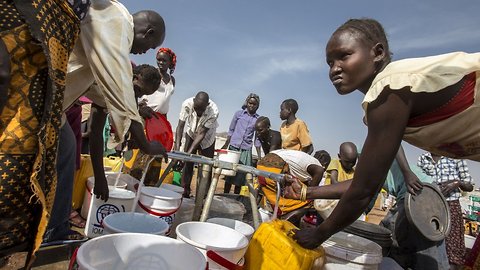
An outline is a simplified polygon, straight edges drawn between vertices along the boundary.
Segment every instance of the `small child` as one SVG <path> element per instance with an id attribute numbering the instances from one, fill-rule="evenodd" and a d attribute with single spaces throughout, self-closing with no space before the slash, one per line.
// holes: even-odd
<path id="1" fill-rule="evenodd" d="M 222 148 L 226 150 L 227 146 L 230 150 L 240 151 L 240 159 L 239 163 L 249 166 L 252 166 L 252 143 L 254 144 L 258 153 L 260 153 L 261 142 L 256 137 L 254 141 L 255 124 L 259 116 L 256 112 L 259 108 L 260 100 L 258 95 L 252 93 L 246 98 L 245 103 L 242 107 L 242 109 L 236 112 L 233 117 L 229 128 L 227 140 Z M 243 185 L 245 185 L 245 173 L 237 172 L 235 176 L 229 176 L 225 177 L 224 193 L 229 193 L 232 185 L 235 185 L 234 192 L 235 194 L 239 194 Z"/>
<path id="2" fill-rule="evenodd" d="M 310 155 L 313 151 L 313 146 L 311 137 L 307 126 L 305 122 L 297 118 L 296 114 L 298 110 L 298 104 L 296 100 L 292 99 L 287 99 L 282 102 L 280 109 L 280 116 L 281 120 L 284 120 L 280 128 L 280 131 L 282 139 L 282 149 L 300 150 Z"/>
<path id="3" fill-rule="evenodd" d="M 450 157 L 480 161 L 480 127 L 478 120 L 480 116 L 478 92 L 480 68 L 480 53 L 469 54 L 462 52 L 458 52 L 435 56 L 402 60 L 391 63 L 391 54 L 385 32 L 380 23 L 372 19 L 351 19 L 337 29 L 332 35 L 326 46 L 326 61 L 330 67 L 329 76 L 338 93 L 343 95 L 351 93 L 357 89 L 365 94 L 363 105 L 368 123 L 368 134 L 358 163 L 353 181 L 330 186 L 322 190 L 323 194 L 346 190 L 337 206 L 329 218 L 313 231 L 298 231 L 295 236 L 298 242 L 303 246 L 311 248 L 318 246 L 331 236 L 356 220 L 382 185 L 402 140 L 427 151 Z"/>
<path id="4" fill-rule="evenodd" d="M 357 161 L 358 153 L 357 148 L 354 143 L 350 142 L 345 142 L 340 145 L 338 159 L 333 159 L 329 164 L 326 170 L 327 174 L 325 184 L 327 185 L 334 184 L 348 180 L 352 179 L 354 175 L 355 169 L 355 165 Z"/>

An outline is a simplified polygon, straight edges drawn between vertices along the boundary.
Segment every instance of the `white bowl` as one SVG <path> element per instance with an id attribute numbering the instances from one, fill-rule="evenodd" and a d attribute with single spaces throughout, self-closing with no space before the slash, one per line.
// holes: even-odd
<path id="1" fill-rule="evenodd" d="M 139 198 L 139 202 L 148 208 L 153 209 L 157 212 L 165 212 L 163 213 L 171 212 L 179 208 L 181 204 L 182 199 L 182 195 L 178 193 L 164 188 L 150 187 L 141 187 L 141 193 Z"/>
<path id="2" fill-rule="evenodd" d="M 147 214 L 132 212 L 119 212 L 117 213 L 111 214 L 104 218 L 102 223 L 104 227 L 104 234 L 125 233 L 142 233 L 160 235 L 165 235 L 169 228 L 169 225 L 164 221 L 155 217 L 151 216 Z"/>
<path id="3" fill-rule="evenodd" d="M 206 222 L 208 222 L 221 225 L 235 230 L 241 233 L 246 236 L 248 240 L 250 240 L 255 230 L 253 227 L 248 224 L 241 221 L 232 219 L 224 218 L 211 218 L 206 220 Z"/>
<path id="4" fill-rule="evenodd" d="M 197 249 L 181 241 L 163 236 L 147 234 L 131 233 L 122 233 L 102 236 L 92 239 L 81 245 L 78 250 L 76 259 L 79 266 L 79 270 L 149 270 L 164 269 L 179 270 L 183 269 L 202 270 L 206 270 L 206 259 Z"/>
<path id="5" fill-rule="evenodd" d="M 237 265 L 243 258 L 249 243 L 248 239 L 242 234 L 230 228 L 217 224 L 205 222 L 194 222 L 192 221 L 179 224 L 176 229 L 177 239 L 181 240 L 195 247 L 203 253 L 209 264 L 210 269 L 222 269 L 221 266 L 206 256 L 207 251 L 213 251 L 225 259 Z"/>

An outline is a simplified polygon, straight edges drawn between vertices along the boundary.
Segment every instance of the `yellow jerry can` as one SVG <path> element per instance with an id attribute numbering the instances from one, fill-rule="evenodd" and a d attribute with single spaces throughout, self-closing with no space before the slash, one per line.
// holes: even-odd
<path id="1" fill-rule="evenodd" d="M 250 270 L 277 270 L 281 269 L 290 270 L 315 270 L 323 268 L 325 261 L 325 254 L 324 250 L 321 246 L 313 250 L 303 248 L 291 237 L 292 231 L 298 229 L 290 222 L 282 220 L 273 220 L 273 221 L 262 223 L 253 236 L 250 242 L 245 255 L 245 269 Z"/>

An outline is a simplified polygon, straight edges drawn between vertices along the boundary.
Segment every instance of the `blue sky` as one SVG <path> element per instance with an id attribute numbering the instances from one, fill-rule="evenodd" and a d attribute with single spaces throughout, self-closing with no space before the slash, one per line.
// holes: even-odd
<path id="1" fill-rule="evenodd" d="M 360 147 L 367 133 L 362 121 L 363 112 L 360 105 L 363 95 L 359 93 L 339 96 L 329 81 L 325 59 L 325 45 L 333 31 L 349 18 L 370 17 L 376 19 L 382 23 L 388 35 L 394 60 L 456 51 L 479 52 L 480 1 L 457 0 L 395 1 L 366 0 L 322 1 L 307 0 L 303 1 L 265 0 L 260 1 L 246 0 L 241 1 L 213 0 L 192 1 L 182 0 L 169 1 L 123 0 L 122 2 L 131 13 L 144 9 L 156 10 L 166 21 L 166 39 L 162 46 L 172 48 L 177 55 L 177 67 L 175 71 L 176 87 L 170 106 L 168 117 L 174 129 L 177 125 L 181 102 L 199 91 L 206 91 L 218 106 L 220 111 L 218 132 L 226 131 L 233 115 L 239 109 L 247 95 L 252 92 L 260 95 L 261 101 L 258 113 L 270 117 L 272 128 L 278 130 L 281 123 L 279 116 L 281 102 L 288 98 L 295 98 L 299 104 L 298 117 L 306 122 L 313 138 L 315 150 L 326 149 L 332 156 L 336 156 L 340 144 L 345 141 L 352 141 Z M 146 54 L 132 57 L 133 62 L 155 65 L 155 53 L 152 49 Z M 414 163 L 423 151 L 404 142 L 409 162 Z M 480 162 L 468 161 L 469 167 L 480 188 Z"/>

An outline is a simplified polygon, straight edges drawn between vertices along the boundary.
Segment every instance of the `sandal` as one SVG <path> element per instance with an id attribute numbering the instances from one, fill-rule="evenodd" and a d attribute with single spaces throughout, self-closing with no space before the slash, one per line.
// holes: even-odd
<path id="1" fill-rule="evenodd" d="M 47 242 L 43 242 L 40 247 L 45 247 L 57 245 L 62 245 L 67 244 L 84 242 L 88 240 L 88 237 L 74 230 L 70 230 L 62 239 L 55 240 Z"/>
<path id="2" fill-rule="evenodd" d="M 86 220 L 81 217 L 79 213 L 75 210 L 72 210 L 69 217 L 69 223 L 73 226 L 79 228 L 85 228 L 86 224 Z"/>

